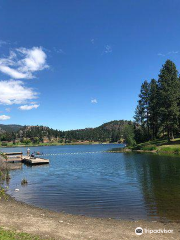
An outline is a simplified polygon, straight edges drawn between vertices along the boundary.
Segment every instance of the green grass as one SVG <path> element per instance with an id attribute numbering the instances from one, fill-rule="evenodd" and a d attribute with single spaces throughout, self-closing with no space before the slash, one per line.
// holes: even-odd
<path id="1" fill-rule="evenodd" d="M 28 234 L 24 233 L 20 233 L 13 231 L 5 230 L 1 228 L 0 229 L 0 240 L 42 240 L 42 239 L 36 236 L 35 236 Z"/>
<path id="2" fill-rule="evenodd" d="M 8 197 L 6 194 L 5 189 L 1 187 L 0 188 L 0 200 L 2 198 L 7 199 Z"/>
<path id="3" fill-rule="evenodd" d="M 146 145 L 148 146 L 144 146 L 143 145 L 142 150 L 147 151 L 152 151 L 157 150 L 157 147 L 154 145 Z"/>
<path id="4" fill-rule="evenodd" d="M 180 156 L 180 138 L 176 138 L 168 142 L 167 139 L 160 139 L 152 141 L 150 141 L 143 143 L 138 144 L 132 149 L 135 150 L 151 151 L 155 151 L 159 153 L 175 154 L 179 154 Z"/>
<path id="5" fill-rule="evenodd" d="M 180 144 L 179 146 L 177 145 L 165 145 L 167 146 L 162 146 L 158 148 L 158 152 L 161 153 L 163 153 L 176 154 L 180 155 Z"/>

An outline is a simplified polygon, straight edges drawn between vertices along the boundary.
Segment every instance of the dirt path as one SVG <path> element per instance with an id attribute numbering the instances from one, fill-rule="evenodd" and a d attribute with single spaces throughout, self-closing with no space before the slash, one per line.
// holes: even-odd
<path id="1" fill-rule="evenodd" d="M 44 238 L 53 237 L 51 238 L 62 240 L 112 240 L 135 239 L 159 239 L 157 240 L 166 239 L 176 239 L 176 240 L 180 239 L 180 223 L 164 223 L 144 221 L 121 221 L 109 219 L 102 219 L 92 218 L 81 216 L 77 216 L 61 213 L 57 213 L 46 210 L 33 207 L 23 203 L 18 202 L 11 198 L 7 201 L 0 199 L 0 226 L 7 229 L 16 230 L 37 235 L 39 235 Z M 135 234 L 135 227 L 140 227 L 150 229 L 160 229 L 173 230 L 173 233 L 160 234 L 160 233 L 153 234 L 143 233 L 140 237 Z"/>

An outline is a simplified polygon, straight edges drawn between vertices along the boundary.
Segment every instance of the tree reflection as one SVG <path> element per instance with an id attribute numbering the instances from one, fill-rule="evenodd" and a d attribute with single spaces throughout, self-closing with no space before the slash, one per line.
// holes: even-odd
<path id="1" fill-rule="evenodd" d="M 160 220 L 180 220 L 180 210 L 179 206 L 180 198 L 180 158 L 176 157 L 168 156 L 163 156 L 151 154 L 141 154 L 129 153 L 125 155 L 125 162 L 126 174 L 130 177 L 136 177 L 143 195 L 145 205 L 149 217 L 153 217 L 157 216 Z"/>

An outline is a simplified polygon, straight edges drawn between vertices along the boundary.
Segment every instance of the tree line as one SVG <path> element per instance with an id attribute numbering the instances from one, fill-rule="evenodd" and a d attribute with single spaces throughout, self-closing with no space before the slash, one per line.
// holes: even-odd
<path id="1" fill-rule="evenodd" d="M 94 128 L 77 129 L 77 130 L 62 131 L 43 126 L 23 126 L 17 131 L 8 132 L 6 131 L 0 133 L 0 141 L 3 142 L 5 141 L 17 143 L 17 140 L 24 144 L 28 144 L 31 142 L 37 144 L 41 142 L 43 143 L 45 140 L 50 142 L 54 141 L 62 143 L 68 143 L 80 141 L 99 142 L 123 142 L 123 137 L 127 131 L 128 126 L 133 126 L 133 121 L 119 120 L 117 121 L 113 121 L 105 123 L 98 127 Z"/>
<path id="2" fill-rule="evenodd" d="M 180 130 L 180 77 L 175 64 L 171 60 L 167 60 L 160 70 L 160 72 L 157 80 L 153 79 L 149 82 L 146 80 L 142 83 L 139 96 L 138 104 L 136 108 L 134 117 L 135 121 L 134 136 L 137 143 L 142 142 L 159 138 L 167 136 L 169 141 L 174 138 L 174 136 L 179 134 Z"/>

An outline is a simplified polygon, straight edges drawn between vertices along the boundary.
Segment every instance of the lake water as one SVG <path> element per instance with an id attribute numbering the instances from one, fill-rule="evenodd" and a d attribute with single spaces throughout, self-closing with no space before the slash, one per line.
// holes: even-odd
<path id="1" fill-rule="evenodd" d="M 61 154 L 59 155 L 50 155 L 45 157 L 50 159 L 50 164 L 48 165 L 30 167 L 23 165 L 22 169 L 11 171 L 11 178 L 8 193 L 16 199 L 36 206 L 56 211 L 98 217 L 103 217 L 123 219 L 139 219 L 162 220 L 180 220 L 180 157 L 161 156 L 154 154 L 120 153 L 108 153 L 102 152 L 117 147 L 117 145 L 110 144 L 104 145 L 78 145 L 39 147 L 31 147 L 31 152 L 35 151 L 39 151 L 45 154 Z M 2 150 L 7 152 L 14 151 L 22 151 L 25 153 L 27 148 L 7 148 Z M 25 177 L 28 181 L 28 185 L 21 187 L 21 181 Z M 14 192 L 15 188 L 19 188 L 19 192 Z"/>

